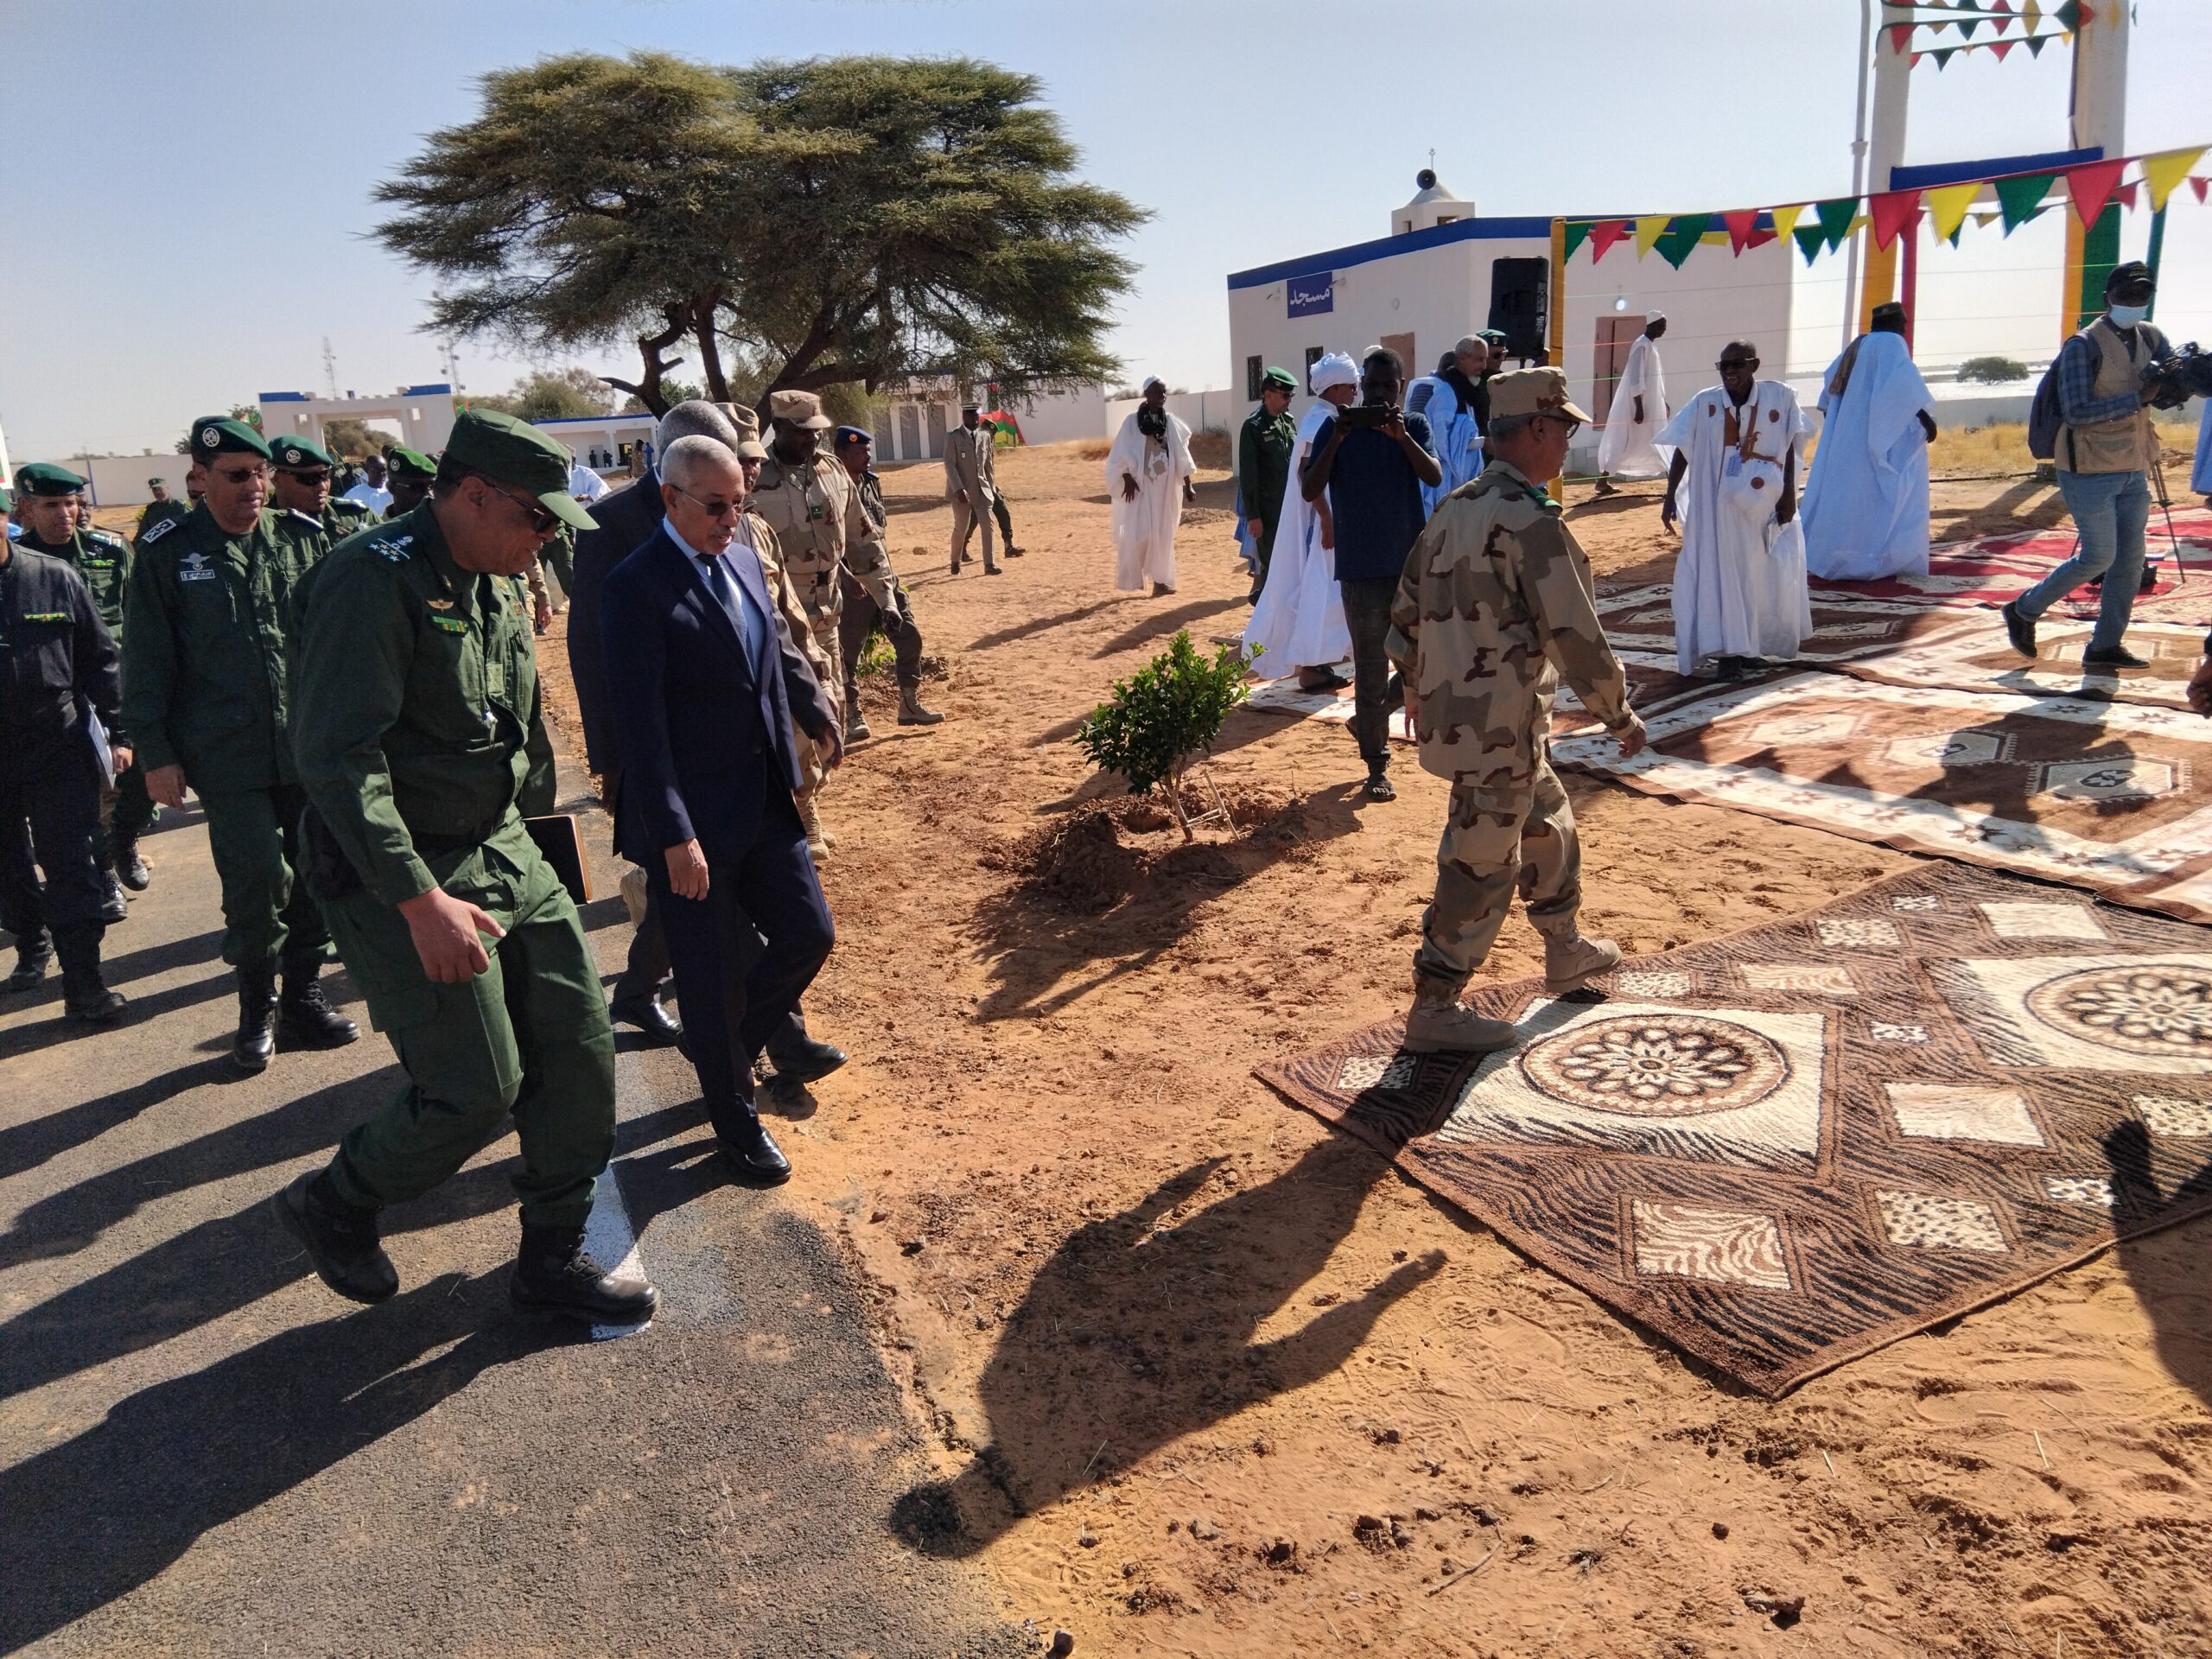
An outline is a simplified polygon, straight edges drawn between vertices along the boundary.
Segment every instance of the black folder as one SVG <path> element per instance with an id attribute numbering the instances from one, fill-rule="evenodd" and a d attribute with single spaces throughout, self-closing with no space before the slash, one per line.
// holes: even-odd
<path id="1" fill-rule="evenodd" d="M 575 904 L 582 906 L 592 899 L 588 868 L 576 816 L 569 813 L 524 817 L 524 826 L 539 851 L 553 868 Z"/>

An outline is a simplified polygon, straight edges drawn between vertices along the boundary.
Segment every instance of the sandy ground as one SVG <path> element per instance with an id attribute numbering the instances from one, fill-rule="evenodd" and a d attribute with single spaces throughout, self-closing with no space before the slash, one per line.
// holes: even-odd
<path id="1" fill-rule="evenodd" d="M 893 727 L 887 683 L 867 691 L 879 736 L 855 749 L 823 799 L 837 850 L 824 872 L 841 944 L 807 1001 L 812 1027 L 854 1054 L 810 1098 L 779 1103 L 799 1195 L 844 1237 L 876 1287 L 881 1338 L 942 1440 L 941 1484 L 913 1491 L 887 1519 L 929 1551 L 983 1556 L 1013 1617 L 1067 1626 L 1083 1653 L 1267 1656 L 1386 1649 L 1519 1656 L 1759 1653 L 2184 1655 L 2210 1653 L 2212 1310 L 2198 1267 L 2212 1227 L 2154 1237 L 1766 1403 L 1720 1384 L 1253 1081 L 1251 1066 L 1401 1007 L 1446 789 L 1401 755 L 1395 804 L 1356 804 L 1359 766 L 1344 728 L 1241 711 L 1230 716 L 1212 771 L 1255 824 L 1182 847 L 1161 813 L 1129 812 L 1090 871 L 1134 873 L 1134 892 L 1098 911 L 1024 876 L 1035 839 L 1109 792 L 1067 739 L 1079 716 L 1184 626 L 1201 643 L 1243 624 L 1224 481 L 1211 474 L 1182 535 L 1180 592 L 1163 599 L 1114 594 L 1100 463 L 1067 445 L 1007 455 L 999 467 L 1027 556 L 948 579 L 937 467 L 890 474 L 893 548 L 940 672 L 925 689 L 950 719 L 928 732 Z M 1569 780 L 1585 837 L 1589 925 L 1646 951 L 1803 911 L 1903 866 L 1904 856 L 1827 835 Z M 1650 486 L 1573 516 L 1601 573 L 1662 575 L 1672 560 Z M 1938 486 L 1940 536 L 2053 520 L 2054 493 L 2004 482 Z M 1535 936 L 1516 918 L 1488 969 L 1503 978 L 1535 967 Z M 547 679 L 566 697 L 556 641 Z"/>

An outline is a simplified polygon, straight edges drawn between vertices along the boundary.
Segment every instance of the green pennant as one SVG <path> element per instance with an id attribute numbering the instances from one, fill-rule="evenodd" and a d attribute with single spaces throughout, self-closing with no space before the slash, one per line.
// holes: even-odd
<path id="1" fill-rule="evenodd" d="M 1994 179 L 1993 185 L 2000 207 L 2005 233 L 2008 236 L 2017 228 L 2037 214 L 2056 175 L 2045 173 Z"/>
<path id="2" fill-rule="evenodd" d="M 1978 26 L 1977 17 L 1970 13 L 1958 16 L 1955 25 L 1963 39 L 1970 38 Z"/>
<path id="3" fill-rule="evenodd" d="M 1709 213 L 1674 217 L 1652 246 L 1675 268 L 1679 270 L 1692 250 L 1696 247 L 1711 221 Z"/>
<path id="4" fill-rule="evenodd" d="M 1825 239 L 1825 233 L 1821 226 L 1816 223 L 1801 226 L 1792 232 L 1792 235 L 1801 250 L 1807 265 L 1810 265 L 1821 249 Z"/>
<path id="5" fill-rule="evenodd" d="M 1832 251 L 1839 246 L 1849 231 L 1852 221 L 1859 210 L 1859 201 L 1856 197 L 1821 201 L 1815 205 L 1815 210 L 1825 246 Z"/>
<path id="6" fill-rule="evenodd" d="M 2064 0 L 2064 3 L 2057 7 L 2052 15 L 2064 30 L 2072 31 L 2077 29 L 2080 18 L 2080 9 L 2075 0 Z"/>
<path id="7" fill-rule="evenodd" d="M 1563 260 L 1570 260 L 1588 235 L 1591 228 L 1591 222 L 1569 220 L 1564 228 Z"/>
<path id="8" fill-rule="evenodd" d="M 2028 35 L 2024 41 L 2031 56 L 2038 58 L 2045 40 L 2045 36 L 2039 35 Z"/>
<path id="9" fill-rule="evenodd" d="M 1932 49 L 1929 54 L 1937 64 L 1939 72 L 1947 67 L 1948 60 L 1957 53 L 1965 48 L 1956 46 Z"/>

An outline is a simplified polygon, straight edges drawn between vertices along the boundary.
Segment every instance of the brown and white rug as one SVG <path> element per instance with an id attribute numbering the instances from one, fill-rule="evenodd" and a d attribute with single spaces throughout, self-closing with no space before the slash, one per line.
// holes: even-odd
<path id="1" fill-rule="evenodd" d="M 1601 1301 L 1768 1396 L 1911 1333 L 2013 1293 L 2125 1239 L 2212 1210 L 2212 935 L 1998 874 L 1933 864 L 1887 880 L 1809 915 L 1624 964 L 1599 1002 L 1548 1000 L 1533 979 L 1482 990 L 1470 1003 L 1522 1029 L 1519 1051 L 1488 1057 L 1403 1054 L 1398 1021 L 1378 1025 L 1256 1072 L 1287 1098 L 1393 1156 L 1398 1166 Z"/>
<path id="2" fill-rule="evenodd" d="M 1976 691 L 2008 692 L 2031 696 L 2139 702 L 2175 709 L 2185 708 L 2185 683 L 2203 655 L 2204 631 L 2201 627 L 2139 620 L 2131 625 L 2125 640 L 2130 651 L 2150 660 L 2148 668 L 2123 671 L 2086 669 L 2082 658 L 2094 624 L 2054 614 L 2044 617 L 2038 628 L 2038 655 L 2031 663 L 2011 650 L 1999 618 L 1984 611 L 1919 638 L 1895 652 L 1837 664 L 1854 677 L 1906 686 L 1936 685 Z"/>
<path id="3" fill-rule="evenodd" d="M 1624 760 L 1609 738 L 1577 735 L 1553 741 L 1554 765 L 1604 773 L 1645 793 L 1745 810 L 1908 850 L 2018 871 L 2193 919 L 2212 919 L 2212 804 L 2201 784 L 2212 779 L 2212 723 L 2186 711 L 2136 703 L 1898 685 L 1815 672 L 1679 700 L 1648 717 L 1650 747 Z"/>

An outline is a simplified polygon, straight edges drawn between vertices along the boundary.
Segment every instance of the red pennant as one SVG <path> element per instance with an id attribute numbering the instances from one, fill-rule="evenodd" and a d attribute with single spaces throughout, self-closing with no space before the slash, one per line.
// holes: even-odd
<path id="1" fill-rule="evenodd" d="M 2064 171 L 2073 207 L 2084 227 L 2091 226 L 2113 194 L 2126 162 L 2124 158 L 2084 164 Z"/>
<path id="2" fill-rule="evenodd" d="M 1726 211 L 1719 215 L 1728 233 L 1733 254 L 1741 255 L 1754 231 L 1759 209 Z"/>
<path id="3" fill-rule="evenodd" d="M 2094 21 L 2096 13 L 2088 0 L 2079 0 L 2077 10 L 2079 24 L 2086 25 Z"/>
<path id="4" fill-rule="evenodd" d="M 2132 181 L 2119 187 L 2114 194 L 2126 210 L 2133 211 L 2136 205 L 2138 181 Z"/>
<path id="5" fill-rule="evenodd" d="M 2000 40 L 1991 42 L 1989 48 L 1999 60 L 2003 60 L 2016 42 Z"/>
<path id="6" fill-rule="evenodd" d="M 1921 205 L 1920 192 L 1915 188 L 1876 194 L 1869 200 L 1871 223 L 1878 247 L 1887 249 L 1901 232 L 1911 226 L 1919 215 Z"/>
<path id="7" fill-rule="evenodd" d="M 1773 228 L 1754 229 L 1746 238 L 1745 246 L 1751 249 L 1757 249 L 1777 239 L 1777 233 Z"/>
<path id="8" fill-rule="evenodd" d="M 2208 186 L 2212 186 L 2212 178 L 2200 175 L 2191 175 L 2188 181 L 2199 203 L 2202 204 L 2207 200 Z"/>
<path id="9" fill-rule="evenodd" d="M 1910 67 L 1916 67 L 1923 59 L 1925 54 L 1914 53 L 1910 59 Z"/>
<path id="10" fill-rule="evenodd" d="M 1617 219 L 1598 221 L 1592 225 L 1588 237 L 1593 263 L 1602 258 L 1611 247 L 1629 235 L 1630 221 Z"/>
<path id="11" fill-rule="evenodd" d="M 1889 30 L 1891 47 L 1894 53 L 1902 54 L 1907 51 L 1910 46 L 1913 31 L 1913 24 L 1891 25 Z"/>

